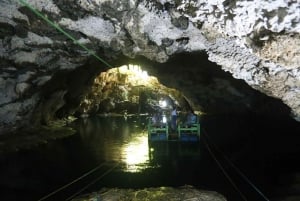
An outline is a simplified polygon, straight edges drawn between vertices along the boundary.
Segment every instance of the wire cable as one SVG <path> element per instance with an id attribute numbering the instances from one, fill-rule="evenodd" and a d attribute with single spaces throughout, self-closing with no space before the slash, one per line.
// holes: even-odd
<path id="1" fill-rule="evenodd" d="M 251 187 L 267 201 L 269 201 L 269 200 L 254 184 L 245 176 L 246 175 L 242 173 L 242 171 L 237 168 L 228 158 L 216 145 L 217 144 L 213 143 L 211 139 L 210 140 L 205 129 L 203 129 L 205 137 L 210 141 L 210 144 L 212 144 L 218 152 L 222 154 L 223 158 L 227 159 L 226 160 L 233 168 Z"/>
<path id="2" fill-rule="evenodd" d="M 77 192 L 66 199 L 66 201 L 68 201 L 72 199 L 79 194 L 95 183 L 101 179 L 109 173 L 118 166 L 119 166 L 119 163 L 118 163 L 105 172 L 99 177 L 95 179 L 84 187 Z"/>
<path id="3" fill-rule="evenodd" d="M 103 163 L 101 164 L 89 171 L 84 174 L 71 182 L 61 187 L 54 191 L 39 199 L 38 201 L 41 201 L 46 199 L 52 196 L 62 190 L 68 187 L 78 181 L 89 175 L 97 170 L 106 164 L 107 163 Z"/>
<path id="4" fill-rule="evenodd" d="M 234 188 L 239 194 L 242 198 L 243 200 L 247 201 L 247 199 L 243 193 L 242 193 L 234 182 L 223 167 L 216 157 L 213 153 L 206 140 L 204 140 L 204 143 L 206 147 L 210 154 L 217 164 L 225 176 L 229 181 Z"/>
<path id="5" fill-rule="evenodd" d="M 70 39 L 76 44 L 83 48 L 85 50 L 91 55 L 93 56 L 98 60 L 107 66 L 107 67 L 112 68 L 112 66 L 95 54 L 94 51 L 93 51 L 89 49 L 85 46 L 82 44 L 72 36 L 62 29 L 58 24 L 53 22 L 50 20 L 40 12 L 34 8 L 29 3 L 24 0 L 19 0 L 20 3 L 28 8 L 39 17 L 46 21 L 48 23 L 60 32 L 64 34 L 64 35 Z"/>

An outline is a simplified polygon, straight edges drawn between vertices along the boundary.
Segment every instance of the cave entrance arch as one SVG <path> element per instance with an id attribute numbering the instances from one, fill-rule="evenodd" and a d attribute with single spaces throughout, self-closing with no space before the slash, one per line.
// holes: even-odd
<path id="1" fill-rule="evenodd" d="M 77 102 L 76 111 L 77 115 L 87 113 L 124 112 L 125 110 L 135 113 L 144 112 L 151 109 L 150 104 L 138 104 L 151 100 L 151 96 L 156 96 L 156 100 L 163 98 L 170 99 L 173 105 L 176 101 L 185 108 L 191 107 L 196 111 L 207 114 L 246 114 L 250 113 L 261 114 L 274 114 L 290 116 L 290 109 L 279 100 L 265 95 L 253 89 L 242 80 L 234 79 L 231 74 L 222 70 L 221 67 L 209 61 L 206 52 L 197 52 L 193 53 L 183 53 L 174 55 L 165 63 L 159 63 L 148 60 L 142 57 L 138 57 L 134 59 L 130 59 L 122 57 L 112 63 L 116 67 L 106 71 L 102 70 L 94 61 L 87 66 L 75 70 L 76 72 L 69 76 L 71 81 L 67 81 L 70 89 L 65 97 L 66 101 L 65 108 L 74 100 L 74 94 L 82 99 Z M 131 74 L 131 78 L 136 76 L 135 85 L 125 83 L 129 76 L 124 74 L 125 70 L 129 72 L 129 67 L 136 71 L 136 75 Z M 151 80 L 155 87 L 162 89 L 163 93 L 159 94 L 154 90 L 150 93 L 151 87 L 145 85 L 145 82 L 139 82 L 146 78 Z M 85 81 L 85 90 L 81 95 L 73 85 L 78 85 L 78 78 L 90 81 Z M 127 96 L 129 92 L 129 88 L 132 96 L 130 101 Z M 116 92 L 114 96 L 113 89 Z M 113 101 L 111 95 L 113 95 Z"/>
<path id="2" fill-rule="evenodd" d="M 94 78 L 93 83 L 89 91 L 81 102 L 78 111 L 80 115 L 97 113 L 104 114 L 102 113 L 121 114 L 138 114 L 153 113 L 159 110 L 171 110 L 174 105 L 184 111 L 191 107 L 186 98 L 182 93 L 175 89 L 166 87 L 165 85 L 161 84 L 157 78 L 148 74 L 148 72 L 142 69 L 142 67 L 138 65 L 129 64 L 114 68 L 113 68 L 101 73 Z"/>

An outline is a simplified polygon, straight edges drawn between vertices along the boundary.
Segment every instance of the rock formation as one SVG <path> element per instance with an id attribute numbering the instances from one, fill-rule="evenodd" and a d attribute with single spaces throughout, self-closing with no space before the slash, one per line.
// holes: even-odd
<path id="1" fill-rule="evenodd" d="M 216 1 L 188 0 L 80 0 L 26 0 L 1 0 L 0 5 L 0 66 L 0 124 L 1 132 L 5 128 L 17 128 L 31 124 L 47 123 L 55 117 L 64 117 L 75 111 L 87 92 L 94 78 L 101 72 L 105 71 L 113 66 L 126 64 L 119 58 L 136 58 L 140 56 L 159 63 L 164 63 L 171 57 L 179 53 L 206 52 L 209 60 L 219 65 L 223 70 L 231 73 L 234 78 L 243 80 L 251 87 L 269 96 L 279 99 L 290 108 L 295 119 L 300 121 L 300 3 L 296 0 L 289 1 L 279 0 L 256 0 L 252 1 L 240 0 L 235 1 L 223 0 Z M 69 110 L 61 110 L 67 106 Z M 38 16 L 37 12 L 45 17 Z"/>
<path id="2" fill-rule="evenodd" d="M 112 200 L 122 200 L 126 201 L 133 200 L 139 201 L 140 200 L 150 200 L 154 201 L 165 200 L 178 200 L 185 201 L 194 200 L 217 201 L 224 201 L 228 200 L 225 197 L 218 193 L 211 191 L 198 190 L 190 186 L 182 186 L 178 188 L 165 187 L 153 188 L 148 188 L 135 190 L 131 189 L 103 189 L 99 192 L 95 192 L 90 194 L 80 196 L 73 199 L 73 201 L 97 200 L 98 199 L 105 201 Z"/>

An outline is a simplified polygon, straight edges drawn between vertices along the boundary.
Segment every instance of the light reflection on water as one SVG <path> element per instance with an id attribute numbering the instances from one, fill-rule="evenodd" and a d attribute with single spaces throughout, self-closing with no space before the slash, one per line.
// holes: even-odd
<path id="1" fill-rule="evenodd" d="M 128 172 L 139 172 L 146 168 L 150 168 L 149 156 L 148 139 L 146 127 L 146 117 L 132 117 L 126 119 L 122 117 L 96 117 L 92 118 L 82 119 L 77 123 L 79 133 L 86 147 L 91 150 L 92 154 L 95 154 L 99 162 L 103 161 L 113 161 L 122 163 L 122 170 Z"/>
<path id="2" fill-rule="evenodd" d="M 126 163 L 127 171 L 132 172 L 138 172 L 141 170 L 146 168 L 148 163 L 149 163 L 148 140 L 147 133 L 143 132 L 145 133 L 140 133 L 136 136 L 131 139 L 131 141 L 126 144 L 123 144 L 121 148 L 121 160 Z"/>

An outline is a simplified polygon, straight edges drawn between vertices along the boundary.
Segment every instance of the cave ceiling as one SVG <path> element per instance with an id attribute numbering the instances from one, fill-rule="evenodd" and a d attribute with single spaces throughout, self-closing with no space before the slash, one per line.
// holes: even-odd
<path id="1" fill-rule="evenodd" d="M 252 1 L 241 0 L 233 1 L 223 0 L 219 1 L 147 0 L 86 0 L 51 0 L 47 1 L 37 0 L 1 0 L 0 5 L 0 47 L 1 66 L 0 75 L 0 123 L 2 127 L 22 125 L 35 120 L 50 119 L 73 98 L 74 109 L 84 97 L 82 93 L 90 87 L 95 77 L 113 67 L 118 67 L 138 58 L 153 62 L 151 67 L 146 66 L 147 70 L 154 75 L 164 84 L 184 92 L 191 100 L 197 109 L 214 108 L 214 102 L 223 98 L 225 106 L 229 102 L 251 107 L 250 93 L 255 93 L 247 87 L 280 101 L 286 105 L 295 119 L 300 121 L 300 1 L 285 1 L 281 0 L 269 1 L 256 0 Z M 192 54 L 197 56 L 183 57 L 189 62 L 196 63 L 199 56 L 199 65 L 193 65 L 193 69 L 183 63 L 180 71 L 164 66 L 178 55 Z M 216 67 L 225 71 L 225 75 L 241 81 L 237 83 L 210 74 L 213 70 L 204 71 L 209 66 Z M 227 91 L 229 95 L 217 95 L 214 91 Z M 210 83 L 219 83 L 210 88 L 202 88 Z M 188 80 L 190 84 L 181 81 Z M 205 61 L 205 68 L 201 65 Z M 70 113 L 76 111 L 69 109 Z M 62 116 L 67 115 L 61 112 Z"/>

